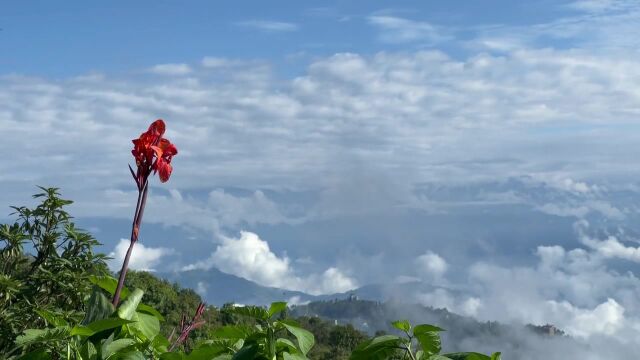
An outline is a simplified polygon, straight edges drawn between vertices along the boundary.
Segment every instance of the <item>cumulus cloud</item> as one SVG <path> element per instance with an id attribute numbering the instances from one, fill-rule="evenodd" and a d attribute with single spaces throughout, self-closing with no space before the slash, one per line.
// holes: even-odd
<path id="1" fill-rule="evenodd" d="M 576 223 L 575 227 L 579 235 L 581 242 L 601 255 L 606 258 L 617 258 L 627 260 L 634 262 L 640 262 L 640 247 L 630 246 L 625 245 L 619 238 L 613 235 L 608 235 L 603 239 L 599 239 L 592 236 L 588 233 L 589 227 L 589 223 L 583 220 Z"/>
<path id="2" fill-rule="evenodd" d="M 375 164 L 377 173 L 406 173 L 400 180 L 410 185 L 426 181 L 447 182 L 453 179 L 474 181 L 532 174 L 555 174 L 556 164 L 563 164 L 562 173 L 566 179 L 587 179 L 605 171 L 612 177 L 630 178 L 637 175 L 628 165 L 631 160 L 628 150 L 638 141 L 636 132 L 625 131 L 639 106 L 634 86 L 640 76 L 634 58 L 605 58 L 577 52 L 547 49 L 519 51 L 503 56 L 481 54 L 457 60 L 435 50 L 404 54 L 379 53 L 375 55 L 339 54 L 314 61 L 303 75 L 288 80 L 278 79 L 263 65 L 246 64 L 219 79 L 195 70 L 187 77 L 169 77 L 145 83 L 105 76 L 93 79 L 68 79 L 60 81 L 14 76 L 0 78 L 0 123 L 8 138 L 1 146 L 4 150 L 34 153 L 30 158 L 2 163 L 2 182 L 54 182 L 72 190 L 80 203 L 100 189 L 130 185 L 126 176 L 129 140 L 156 117 L 166 117 L 170 138 L 180 147 L 171 184 L 181 190 L 209 185 L 213 188 L 229 186 L 252 188 L 316 189 L 331 185 L 328 181 L 355 163 Z M 607 128 L 611 137 L 617 138 L 618 147 L 610 147 L 603 135 L 588 130 L 595 125 Z M 579 194 L 591 186 L 585 181 L 572 180 L 566 186 Z M 538 154 L 541 146 L 556 154 L 553 159 Z M 511 162 L 487 161 L 502 158 L 505 151 L 513 157 Z M 577 131 L 563 136 L 562 127 L 572 125 Z M 96 147 L 123 151 L 95 152 Z M 28 144 L 17 140 L 27 136 L 34 140 Z M 544 135 L 558 128 L 558 137 Z M 122 176 L 109 176 L 122 167 Z M 602 163 L 598 170 L 587 164 Z M 616 88 L 614 97 L 606 88 Z"/>
<path id="3" fill-rule="evenodd" d="M 616 335 L 623 326 L 624 322 L 624 308 L 617 302 L 613 299 L 609 298 L 605 301 L 592 309 L 585 309 L 577 308 L 570 303 L 566 301 L 559 302 L 553 301 L 548 302 L 550 312 L 556 323 L 564 323 L 563 329 L 568 333 L 578 337 L 587 338 L 593 335 L 607 335 L 611 336 Z"/>
<path id="4" fill-rule="evenodd" d="M 470 278 L 478 287 L 480 302 L 477 313 L 480 318 L 539 324 L 552 323 L 573 336 L 584 338 L 603 335 L 620 337 L 623 341 L 632 341 L 640 337 L 638 330 L 640 323 L 637 302 L 640 298 L 638 290 L 639 279 L 631 274 L 620 274 L 609 268 L 599 250 L 592 252 L 578 248 L 567 251 L 562 246 L 540 246 L 537 250 L 539 261 L 536 267 L 528 267 L 520 266 L 508 268 L 481 262 L 474 264 L 470 270 Z"/>
<path id="5" fill-rule="evenodd" d="M 185 267 L 185 270 L 200 269 L 207 269 L 214 266 L 224 272 L 245 278 L 265 286 L 277 287 L 292 290 L 298 290 L 307 292 L 311 294 L 327 294 L 347 291 L 356 287 L 358 283 L 336 267 L 331 267 L 319 274 L 311 274 L 304 276 L 299 275 L 292 266 L 290 259 L 286 256 L 279 256 L 272 252 L 267 242 L 259 238 L 257 234 L 243 230 L 238 238 L 223 237 L 223 243 L 218 246 L 208 259 Z"/>
<path id="6" fill-rule="evenodd" d="M 162 258 L 173 253 L 174 250 L 166 248 L 145 246 L 142 242 L 138 242 L 133 248 L 129 263 L 129 268 L 135 270 L 151 271 L 162 270 L 168 270 L 166 269 L 157 269 L 156 267 L 159 265 Z M 129 246 L 130 241 L 126 239 L 121 239 L 117 244 L 115 248 L 108 256 L 112 258 L 108 262 L 109 268 L 113 271 L 119 271 Z"/>
<path id="7" fill-rule="evenodd" d="M 429 280 L 439 280 L 444 275 L 448 268 L 448 264 L 442 257 L 435 253 L 431 251 L 427 251 L 426 253 L 421 255 L 416 258 L 416 263 L 419 276 Z"/>

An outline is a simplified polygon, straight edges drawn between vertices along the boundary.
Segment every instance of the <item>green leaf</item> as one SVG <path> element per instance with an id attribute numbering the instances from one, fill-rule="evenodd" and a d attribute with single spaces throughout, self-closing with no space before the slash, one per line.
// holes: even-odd
<path id="1" fill-rule="evenodd" d="M 102 355 L 105 360 L 112 355 L 135 344 L 136 340 L 124 338 L 126 339 L 119 339 L 112 342 L 103 348 L 103 353 Z"/>
<path id="2" fill-rule="evenodd" d="M 352 360 L 387 360 L 391 355 L 395 354 L 398 349 L 402 344 L 402 340 L 400 337 L 392 335 L 383 335 L 366 341 L 359 345 L 352 353 L 349 359 Z"/>
<path id="3" fill-rule="evenodd" d="M 106 319 L 98 320 L 91 323 L 85 326 L 75 326 L 71 331 L 71 335 L 91 336 L 102 331 L 120 327 L 127 324 L 135 322 L 133 320 L 129 320 L 117 318 L 108 318 Z"/>
<path id="4" fill-rule="evenodd" d="M 268 311 L 261 307 L 255 306 L 237 306 L 227 310 L 230 312 L 238 315 L 245 316 L 260 320 L 268 320 L 270 316 L 269 315 Z"/>
<path id="5" fill-rule="evenodd" d="M 75 336 L 77 335 L 83 337 L 88 337 L 94 334 L 95 332 L 89 328 L 85 326 L 80 325 L 76 325 L 71 329 L 70 334 L 71 336 Z"/>
<path id="6" fill-rule="evenodd" d="M 92 342 L 88 341 L 86 342 L 85 342 L 80 351 L 81 359 L 95 359 L 94 355 L 95 356 L 97 355 L 97 351 L 94 344 Z"/>
<path id="7" fill-rule="evenodd" d="M 268 317 L 270 318 L 276 314 L 286 310 L 287 306 L 287 302 L 273 302 L 270 306 L 269 310 L 268 311 Z"/>
<path id="8" fill-rule="evenodd" d="M 311 332 L 298 326 L 298 325 L 288 321 L 281 321 L 280 324 L 284 325 L 291 334 L 296 337 L 298 344 L 298 348 L 305 356 L 314 345 L 315 341 L 314 336 Z"/>
<path id="9" fill-rule="evenodd" d="M 59 327 L 46 329 L 29 329 L 25 330 L 23 335 L 18 336 L 15 340 L 15 344 L 23 348 L 26 345 L 35 343 L 40 342 L 46 342 L 51 341 L 62 340 L 66 339 L 69 335 L 70 329 L 64 325 L 63 327 Z"/>
<path id="10" fill-rule="evenodd" d="M 154 316 L 160 321 L 164 321 L 164 318 L 157 310 L 150 306 L 143 303 L 140 303 L 137 308 L 138 311 L 141 312 L 147 313 Z"/>
<path id="11" fill-rule="evenodd" d="M 97 288 L 94 288 L 89 299 L 86 313 L 85 317 L 82 322 L 83 326 L 84 325 L 103 319 L 108 318 L 115 310 L 110 300 L 105 297 L 102 291 Z"/>
<path id="12" fill-rule="evenodd" d="M 133 316 L 133 320 L 137 321 L 130 327 L 137 329 L 147 340 L 152 340 L 159 334 L 160 330 L 160 325 L 159 321 L 155 316 L 139 312 L 135 312 Z"/>
<path id="13" fill-rule="evenodd" d="M 441 355 L 435 354 L 437 355 L 433 355 L 427 358 L 424 359 L 428 360 L 452 360 L 451 358 Z M 415 357 L 419 359 L 421 358 L 417 357 Z"/>
<path id="14" fill-rule="evenodd" d="M 118 280 L 112 277 L 108 276 L 98 276 L 92 275 L 88 278 L 90 282 L 108 292 L 109 294 L 114 295 L 117 287 Z M 120 299 L 123 300 L 129 296 L 129 291 L 126 287 L 122 287 L 121 292 Z"/>
<path id="15" fill-rule="evenodd" d="M 488 356 L 480 353 L 474 352 L 457 352 L 459 353 L 456 353 L 442 354 L 452 360 L 491 360 L 491 357 Z"/>
<path id="16" fill-rule="evenodd" d="M 444 331 L 444 330 L 438 327 L 431 325 L 426 324 L 422 324 L 415 327 L 413 331 L 414 336 L 420 344 L 422 349 L 427 356 L 438 354 L 441 350 L 441 341 L 439 332 Z"/>
<path id="17" fill-rule="evenodd" d="M 288 339 L 284 338 L 278 338 L 276 341 L 276 348 L 279 350 L 286 350 L 290 352 L 290 350 L 292 350 L 297 353 L 297 346 L 292 342 Z"/>
<path id="18" fill-rule="evenodd" d="M 44 350 L 37 350 L 26 354 L 19 358 L 19 360 L 47 360 L 51 359 L 51 356 Z"/>
<path id="19" fill-rule="evenodd" d="M 245 346 L 233 355 L 232 360 L 253 360 L 255 359 L 257 354 L 258 354 L 259 348 L 257 344 L 250 344 Z"/>
<path id="20" fill-rule="evenodd" d="M 194 350 L 187 356 L 186 356 L 185 360 L 209 360 L 214 358 L 222 354 L 227 350 L 225 347 L 218 344 L 213 345 L 204 345 L 200 346 Z"/>
<path id="21" fill-rule="evenodd" d="M 411 330 L 411 326 L 408 320 L 400 320 L 392 322 L 392 326 L 396 327 L 395 328 L 405 332 L 409 332 Z"/>
<path id="22" fill-rule="evenodd" d="M 67 321 L 61 316 L 50 311 L 43 309 L 37 309 L 34 311 L 50 324 L 54 326 L 64 326 L 68 325 Z"/>
<path id="23" fill-rule="evenodd" d="M 491 355 L 491 360 L 501 360 L 501 354 L 500 352 L 496 352 Z"/>
<path id="24" fill-rule="evenodd" d="M 305 356 L 299 353 L 289 353 L 285 352 L 284 354 L 283 352 L 283 359 L 286 360 L 307 360 L 309 359 Z"/>
<path id="25" fill-rule="evenodd" d="M 446 330 L 433 325 L 425 324 L 421 324 L 414 327 L 414 335 L 418 332 L 442 332 Z"/>
<path id="26" fill-rule="evenodd" d="M 160 360 L 183 360 L 184 358 L 182 353 L 174 352 L 167 352 L 160 355 Z"/>
<path id="27" fill-rule="evenodd" d="M 157 351 L 159 353 L 163 353 L 169 351 L 167 350 L 171 345 L 171 344 L 165 337 L 161 335 L 157 335 L 153 340 L 151 343 L 151 347 Z"/>
<path id="28" fill-rule="evenodd" d="M 131 320 L 134 315 L 143 295 L 143 291 L 140 289 L 135 289 L 131 295 L 118 307 L 118 316 L 123 319 Z"/>
<path id="29" fill-rule="evenodd" d="M 138 351 L 130 351 L 120 354 L 118 354 L 118 360 L 147 360 L 144 355 L 144 354 Z"/>
<path id="30" fill-rule="evenodd" d="M 245 326 L 233 325 L 228 325 L 214 330 L 212 334 L 214 338 L 233 339 L 243 339 L 247 337 L 254 332 L 251 328 Z"/>

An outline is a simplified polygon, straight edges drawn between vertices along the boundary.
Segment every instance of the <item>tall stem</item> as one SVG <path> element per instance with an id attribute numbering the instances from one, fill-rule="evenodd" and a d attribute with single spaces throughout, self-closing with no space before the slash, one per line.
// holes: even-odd
<path id="1" fill-rule="evenodd" d="M 114 307 L 118 305 L 121 293 L 124 283 L 132 251 L 136 241 L 138 240 L 139 228 L 146 200 L 148 186 L 148 182 L 144 183 L 143 188 L 139 189 L 137 203 L 132 225 L 132 229 L 130 239 L 130 244 L 125 256 L 119 276 L 118 284 L 116 288 L 112 302 Z"/>

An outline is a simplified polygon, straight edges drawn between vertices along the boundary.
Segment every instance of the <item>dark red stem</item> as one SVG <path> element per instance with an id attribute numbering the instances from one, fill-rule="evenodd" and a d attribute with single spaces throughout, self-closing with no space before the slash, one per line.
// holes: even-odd
<path id="1" fill-rule="evenodd" d="M 205 309 L 205 303 L 200 303 L 197 308 L 193 317 L 188 323 L 186 320 L 186 316 L 183 314 L 180 325 L 180 335 L 170 347 L 169 352 L 173 351 L 176 347 L 186 341 L 191 331 L 198 328 L 203 325 L 206 321 L 199 321 L 199 319 L 203 313 Z M 175 327 L 171 335 L 172 338 L 175 331 Z"/>
<path id="2" fill-rule="evenodd" d="M 118 284 L 115 291 L 112 303 L 116 308 L 119 304 L 122 288 L 123 288 L 126 275 L 128 268 L 129 262 L 133 248 L 138 239 L 140 225 L 146 201 L 148 186 L 148 181 L 145 181 L 143 187 L 139 188 L 136 209 L 133 220 L 129 247 L 126 253 L 119 276 Z"/>

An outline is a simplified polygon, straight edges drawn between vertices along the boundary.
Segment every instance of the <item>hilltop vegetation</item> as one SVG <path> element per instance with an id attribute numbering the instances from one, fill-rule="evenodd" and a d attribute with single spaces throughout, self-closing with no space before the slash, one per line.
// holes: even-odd
<path id="1" fill-rule="evenodd" d="M 315 359 L 319 360 L 362 359 L 458 359 L 499 359 L 498 353 L 491 357 L 476 353 L 463 353 L 440 356 L 440 328 L 429 325 L 413 326 L 406 321 L 393 322 L 393 332 L 400 335 L 367 334 L 348 323 L 336 324 L 315 315 L 300 314 L 292 316 L 285 302 L 275 302 L 268 308 L 252 306 L 240 307 L 228 304 L 221 307 L 205 306 L 197 293 L 146 272 L 129 272 L 121 289 L 107 269 L 104 255 L 93 251 L 99 242 L 87 232 L 77 229 L 65 207 L 73 202 L 61 198 L 57 188 L 42 189 L 35 197 L 42 202 L 34 208 L 15 207 L 16 223 L 0 225 L 0 357 L 12 359 L 186 359 L 235 359 Z M 339 305 L 333 310 L 343 315 L 376 314 L 377 305 L 371 307 L 371 303 L 354 302 L 344 309 Z M 122 301 L 111 303 L 107 298 L 119 292 Z"/>

